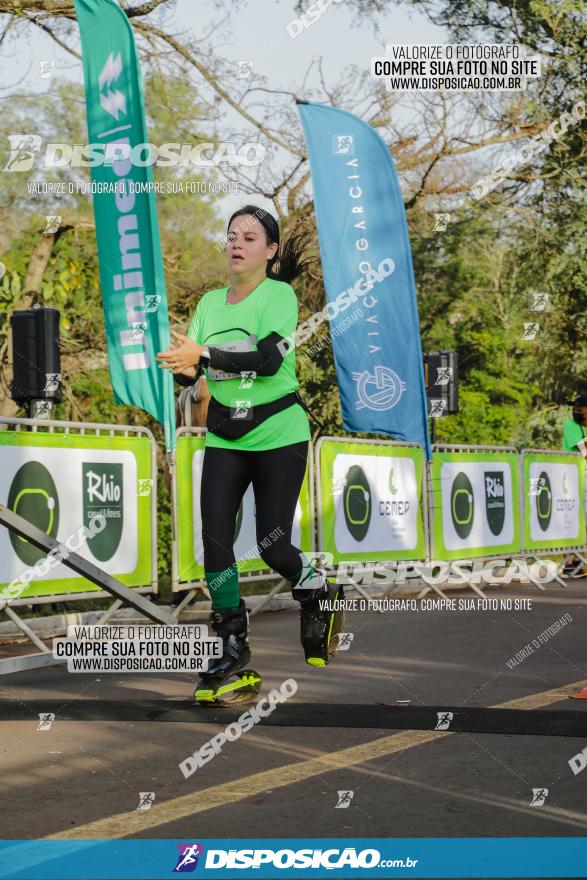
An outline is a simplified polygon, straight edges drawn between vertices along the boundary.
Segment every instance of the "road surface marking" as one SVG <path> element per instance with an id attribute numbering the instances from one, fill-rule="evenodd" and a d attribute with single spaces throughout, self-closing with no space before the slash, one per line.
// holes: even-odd
<path id="1" fill-rule="evenodd" d="M 329 772 L 357 765 L 454 735 L 451 731 L 433 731 L 407 730 L 365 743 L 303 761 L 260 772 L 155 804 L 147 811 L 131 811 L 102 819 L 42 838 L 46 840 L 105 839 L 120 839 L 219 807 L 236 803 L 271 789 L 286 787 Z M 488 708 L 511 709 L 539 709 L 565 699 L 569 691 L 584 686 L 584 679 L 558 688 L 501 703 Z"/>

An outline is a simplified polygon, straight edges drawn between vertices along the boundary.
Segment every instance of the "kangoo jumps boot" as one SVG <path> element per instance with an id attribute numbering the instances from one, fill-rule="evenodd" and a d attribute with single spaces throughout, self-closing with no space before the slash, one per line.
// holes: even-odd
<path id="1" fill-rule="evenodd" d="M 248 640 L 248 615 L 245 603 L 241 598 L 238 610 L 222 609 L 213 610 L 210 616 L 210 625 L 216 635 L 222 639 L 223 647 L 222 657 L 212 658 L 209 662 L 208 669 L 200 674 L 199 682 L 194 694 L 194 700 L 200 704 L 226 705 L 251 701 L 258 692 L 261 684 L 261 678 L 255 671 L 244 668 L 252 658 Z"/>
<path id="2" fill-rule="evenodd" d="M 333 659 L 338 646 L 338 637 L 344 626 L 345 615 L 344 608 L 344 591 L 342 585 L 335 582 L 334 578 L 328 578 L 323 571 L 317 570 L 308 578 L 303 576 L 292 590 L 292 597 L 300 603 L 300 635 L 306 661 L 310 666 L 323 667 Z"/>

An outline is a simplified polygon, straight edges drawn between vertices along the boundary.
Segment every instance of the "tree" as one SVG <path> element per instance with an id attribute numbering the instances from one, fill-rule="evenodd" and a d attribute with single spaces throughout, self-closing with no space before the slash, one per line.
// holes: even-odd
<path id="1" fill-rule="evenodd" d="M 578 124 L 536 161 L 520 167 L 479 203 L 467 196 L 473 183 L 487 172 L 487 164 L 546 129 L 555 114 L 572 105 L 579 93 L 579 72 L 582 53 L 578 3 L 535 0 L 531 3 L 496 0 L 410 0 L 457 39 L 523 42 L 548 60 L 545 75 L 526 94 L 425 94 L 401 96 L 388 92 L 365 71 L 350 66 L 337 84 L 328 84 L 319 65 L 320 88 L 305 89 L 302 98 L 327 101 L 355 112 L 380 131 L 393 155 L 402 182 L 414 255 L 424 349 L 458 346 L 461 355 L 463 416 L 440 422 L 440 432 L 461 440 L 470 430 L 464 408 L 484 398 L 483 420 L 475 417 L 478 435 L 494 443 L 493 432 L 510 439 L 517 423 L 542 403 L 565 400 L 583 364 L 573 346 L 580 341 L 584 285 L 576 280 L 581 254 L 573 242 L 571 225 L 579 222 L 579 168 L 584 156 L 584 141 Z M 247 169 L 224 170 L 246 195 L 270 198 L 285 231 L 299 224 L 315 230 L 308 163 L 293 94 L 256 74 L 239 82 L 234 67 L 211 50 L 207 33 L 199 40 L 173 33 L 164 14 L 171 4 L 160 2 L 124 4 L 136 36 L 139 53 L 152 85 L 147 107 L 158 105 L 149 123 L 155 136 L 167 141 L 170 127 L 195 141 L 210 136 L 244 142 L 254 132 L 266 150 L 266 161 L 252 172 Z M 192 202 L 171 198 L 159 201 L 172 319 L 186 320 L 196 276 L 199 290 L 219 285 L 223 270 L 221 254 L 211 247 L 207 232 L 196 242 Z M 48 0 L 0 1 L 4 41 L 26 28 L 43 27 L 69 52 L 76 56 L 77 35 L 73 3 Z M 330 353 L 322 348 L 308 377 L 315 405 L 328 420 L 339 418 L 329 390 L 335 380 Z M 521 339 L 531 293 L 547 279 L 554 311 L 543 318 L 536 345 Z M 307 274 L 297 285 L 301 319 L 325 305 L 320 269 Z M 348 0 L 346 5 L 362 17 L 370 13 L 375 26 L 378 14 L 392 6 L 392 0 Z M 195 88 L 200 103 L 194 117 L 219 124 L 192 132 L 188 101 Z M 434 212 L 449 212 L 452 219 L 446 234 L 433 234 Z M 496 426 L 488 415 L 492 407 L 504 407 Z M 217 9 L 223 14 L 229 3 L 218 0 Z M 173 101 L 167 89 L 168 81 L 174 82 Z M 233 114 L 228 125 L 223 118 L 228 109 Z M 399 111 L 410 107 L 410 120 Z M 562 343 L 571 340 L 561 357 Z"/>

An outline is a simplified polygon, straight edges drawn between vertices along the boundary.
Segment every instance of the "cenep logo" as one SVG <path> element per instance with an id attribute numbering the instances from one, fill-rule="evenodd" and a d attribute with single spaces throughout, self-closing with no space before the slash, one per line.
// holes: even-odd
<path id="1" fill-rule="evenodd" d="M 550 481 L 546 471 L 542 471 L 538 480 L 538 491 L 535 496 L 536 500 L 536 510 L 538 522 L 540 527 L 543 531 L 547 531 L 550 523 L 552 508 L 552 493 Z"/>
<path id="2" fill-rule="evenodd" d="M 371 492 L 369 484 L 364 472 L 360 466 L 354 465 L 349 468 L 346 476 L 343 494 L 343 507 L 345 520 L 348 530 L 355 540 L 361 541 L 368 532 L 371 514 Z"/>
<path id="3" fill-rule="evenodd" d="M 451 515 L 454 527 L 456 532 L 460 538 L 464 539 L 468 537 L 472 529 L 474 514 L 474 499 L 472 485 L 469 479 L 465 473 L 459 472 L 453 482 L 451 493 Z"/>
<path id="4" fill-rule="evenodd" d="M 8 493 L 7 507 L 52 537 L 56 539 L 59 523 L 59 503 L 56 485 L 48 469 L 38 461 L 29 461 L 21 466 L 14 477 Z M 24 539 L 9 530 L 10 541 L 18 558 L 27 565 L 33 565 L 46 556 L 46 552 L 34 546 Z"/>

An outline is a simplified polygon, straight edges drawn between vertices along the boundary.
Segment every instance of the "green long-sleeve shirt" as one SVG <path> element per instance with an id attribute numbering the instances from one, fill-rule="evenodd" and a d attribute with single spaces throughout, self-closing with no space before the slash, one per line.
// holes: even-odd
<path id="1" fill-rule="evenodd" d="M 577 443 L 581 440 L 586 438 L 587 432 L 586 426 L 580 425 L 573 419 L 567 419 L 563 425 L 563 440 L 562 442 L 563 450 L 576 452 L 580 451 L 577 446 Z"/>
<path id="2" fill-rule="evenodd" d="M 255 339 L 263 339 L 271 333 L 276 333 L 285 338 L 294 337 L 298 319 L 298 306 L 296 294 L 288 283 L 266 277 L 251 293 L 238 303 L 226 303 L 227 287 L 207 292 L 200 300 L 187 335 L 199 344 L 224 348 L 230 343 L 237 344 L 236 351 L 253 351 L 256 347 Z M 258 375 L 249 383 L 243 382 L 241 377 L 223 378 L 225 373 L 209 368 L 204 369 L 211 394 L 223 405 L 235 408 L 238 400 L 248 400 L 252 406 L 269 402 L 298 389 L 295 365 L 295 347 L 292 346 L 274 375 Z M 227 440 L 209 431 L 206 436 L 206 445 L 211 446 L 252 451 L 266 450 L 312 439 L 307 414 L 299 404 L 295 404 L 271 416 L 238 440 Z"/>

